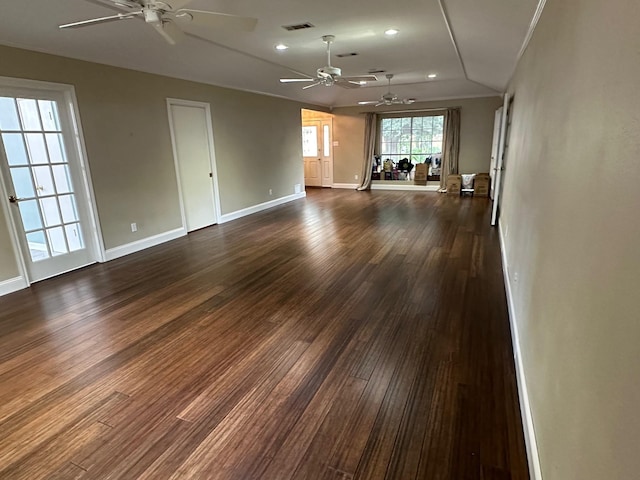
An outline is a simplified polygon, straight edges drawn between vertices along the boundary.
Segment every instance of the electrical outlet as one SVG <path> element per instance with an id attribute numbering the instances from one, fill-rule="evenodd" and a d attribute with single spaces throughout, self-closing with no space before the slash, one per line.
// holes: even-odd
<path id="1" fill-rule="evenodd" d="M 354 178 L 356 180 L 358 180 L 359 176 L 357 175 L 355 175 Z"/>
<path id="2" fill-rule="evenodd" d="M 137 230 L 137 223 L 131 223 L 131 232 L 136 232 Z"/>
<path id="3" fill-rule="evenodd" d="M 517 284 L 518 280 L 518 272 L 514 272 L 514 282 L 516 282 Z"/>
<path id="4" fill-rule="evenodd" d="M 271 189 L 269 189 L 269 194 L 270 196 L 273 195 L 273 190 Z"/>

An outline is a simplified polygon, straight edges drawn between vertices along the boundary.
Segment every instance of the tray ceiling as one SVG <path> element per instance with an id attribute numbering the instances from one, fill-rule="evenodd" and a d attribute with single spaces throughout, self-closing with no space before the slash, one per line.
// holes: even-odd
<path id="1" fill-rule="evenodd" d="M 192 0 L 187 7 L 258 18 L 258 25 L 252 33 L 192 28 L 181 43 L 172 47 L 140 20 L 119 21 L 77 29 L 59 30 L 58 24 L 113 14 L 120 10 L 101 0 L 31 0 L 3 2 L 0 20 L 0 43 L 74 58 L 277 96 L 324 106 L 344 106 L 378 98 L 388 89 L 384 73 L 378 74 L 379 81 L 354 89 L 320 86 L 302 91 L 302 84 L 280 84 L 279 77 L 295 77 L 301 73 L 314 76 L 316 69 L 327 64 L 322 35 L 336 35 L 332 48 L 332 64 L 341 68 L 344 75 L 363 75 L 372 70 L 382 70 L 394 74 L 392 91 L 402 98 L 414 98 L 421 101 L 449 98 L 495 95 L 503 90 L 511 75 L 538 4 L 538 0 L 486 0 L 482 2 L 467 0 L 369 0 L 365 1 L 253 0 Z M 288 32 L 283 26 L 306 22 L 313 24 L 313 28 Z M 400 30 L 394 38 L 383 34 L 390 27 Z M 290 47 L 282 52 L 274 48 L 279 42 Z M 335 56 L 344 53 L 358 53 L 342 58 Z M 435 79 L 426 78 L 430 74 L 437 74 Z"/>

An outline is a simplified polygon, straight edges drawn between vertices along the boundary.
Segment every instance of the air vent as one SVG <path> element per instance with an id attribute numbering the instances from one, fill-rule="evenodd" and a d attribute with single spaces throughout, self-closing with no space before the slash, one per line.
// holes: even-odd
<path id="1" fill-rule="evenodd" d="M 314 28 L 315 26 L 309 22 L 305 22 L 305 23 L 290 25 L 286 25 L 281 27 L 288 31 L 294 31 L 303 29 Z"/>
<path id="2" fill-rule="evenodd" d="M 342 58 L 356 56 L 359 54 L 356 52 L 352 52 L 348 53 L 336 54 L 336 57 Z"/>
<path id="3" fill-rule="evenodd" d="M 377 69 L 373 68 L 375 69 L 371 69 L 367 72 L 370 74 L 377 74 L 384 73 L 387 71 L 383 69 Z"/>

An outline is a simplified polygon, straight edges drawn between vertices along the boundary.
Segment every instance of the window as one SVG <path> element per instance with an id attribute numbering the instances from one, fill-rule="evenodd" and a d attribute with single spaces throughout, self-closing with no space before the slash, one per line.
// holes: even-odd
<path id="1" fill-rule="evenodd" d="M 413 164 L 424 162 L 426 157 L 433 154 L 438 154 L 442 152 L 444 124 L 444 115 L 433 116 L 393 118 L 382 118 L 380 125 L 380 148 L 379 153 L 383 160 L 390 159 L 396 164 L 403 158 L 409 158 Z"/>

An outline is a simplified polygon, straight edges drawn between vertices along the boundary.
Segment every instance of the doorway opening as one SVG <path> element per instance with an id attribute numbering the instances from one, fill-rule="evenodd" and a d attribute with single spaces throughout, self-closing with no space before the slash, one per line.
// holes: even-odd
<path id="1" fill-rule="evenodd" d="M 302 139 L 305 187 L 326 187 L 331 188 L 333 184 L 333 115 L 324 112 L 302 109 L 301 111 L 302 129 Z"/>

